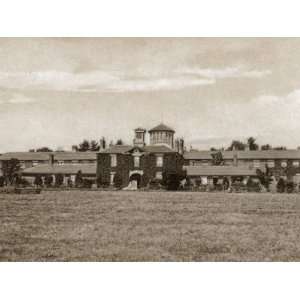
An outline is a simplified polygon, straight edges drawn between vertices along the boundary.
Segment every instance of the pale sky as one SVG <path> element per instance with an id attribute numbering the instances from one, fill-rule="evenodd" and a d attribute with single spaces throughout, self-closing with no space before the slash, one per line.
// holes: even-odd
<path id="1" fill-rule="evenodd" d="M 22 151 L 47 145 L 52 148 L 62 147 L 66 150 L 70 150 L 72 144 L 78 144 L 84 138 L 99 140 L 104 135 L 108 140 L 120 138 L 130 144 L 133 138 L 133 129 L 140 126 L 149 129 L 162 122 L 174 128 L 178 137 L 183 136 L 187 145 L 192 144 L 194 148 L 207 149 L 211 146 L 227 146 L 232 139 L 246 140 L 248 136 L 254 136 L 260 144 L 270 143 L 274 146 L 285 145 L 292 149 L 300 145 L 300 39 L 216 38 L 212 39 L 202 38 L 145 38 L 76 38 L 9 39 L 1 38 L 0 46 L 0 152 L 15 151 Z"/>

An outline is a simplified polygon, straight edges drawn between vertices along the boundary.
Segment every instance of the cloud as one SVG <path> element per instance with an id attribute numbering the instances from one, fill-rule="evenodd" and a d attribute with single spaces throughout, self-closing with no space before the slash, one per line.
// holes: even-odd
<path id="1" fill-rule="evenodd" d="M 36 100 L 32 98 L 27 97 L 21 94 L 15 94 L 6 102 L 13 104 L 20 104 L 36 102 Z"/>
<path id="2" fill-rule="evenodd" d="M 206 78 L 214 79 L 239 78 L 262 78 L 271 74 L 271 70 L 249 70 L 244 67 L 225 67 L 227 68 L 220 69 L 198 68 L 189 68 L 183 69 L 179 72 L 181 73 L 193 75 L 197 75 Z"/>
<path id="3" fill-rule="evenodd" d="M 34 89 L 39 90 L 67 91 L 80 92 L 106 92 L 104 91 L 117 92 L 150 91 L 161 90 L 177 90 L 191 87 L 216 84 L 216 80 L 227 78 L 261 78 L 272 73 L 269 71 L 250 70 L 241 67 L 233 68 L 228 67 L 223 69 L 214 69 L 186 68 L 179 70 L 162 71 L 153 75 L 153 72 L 144 70 L 141 74 L 138 72 L 133 76 L 130 70 L 124 73 L 112 71 L 108 72 L 99 70 L 79 73 L 73 72 L 51 71 L 29 72 L 0 72 L 0 87 L 8 89 L 30 90 Z"/>

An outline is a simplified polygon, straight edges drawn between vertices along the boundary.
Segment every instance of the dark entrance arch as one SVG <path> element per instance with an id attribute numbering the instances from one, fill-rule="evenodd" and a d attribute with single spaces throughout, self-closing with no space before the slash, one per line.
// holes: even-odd
<path id="1" fill-rule="evenodd" d="M 134 180 L 137 181 L 137 187 L 140 188 L 141 180 L 141 175 L 139 173 L 135 173 L 131 175 L 129 179 L 129 181 L 130 181 Z"/>

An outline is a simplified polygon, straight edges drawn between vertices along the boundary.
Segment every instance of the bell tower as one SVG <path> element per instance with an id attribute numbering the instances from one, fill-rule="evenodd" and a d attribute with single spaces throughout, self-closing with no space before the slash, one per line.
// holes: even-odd
<path id="1" fill-rule="evenodd" d="M 146 129 L 142 128 L 137 128 L 133 131 L 135 132 L 135 137 L 133 141 L 134 146 L 140 147 L 144 147 L 145 145 L 145 139 Z"/>

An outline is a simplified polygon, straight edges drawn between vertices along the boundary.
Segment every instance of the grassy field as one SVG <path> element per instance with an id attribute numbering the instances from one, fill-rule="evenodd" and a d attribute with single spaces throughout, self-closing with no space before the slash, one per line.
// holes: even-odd
<path id="1" fill-rule="evenodd" d="M 169 192 L 88 192 L 67 191 L 63 192 L 44 192 L 39 195 L 0 195 L 0 261 L 6 261 L 300 261 L 300 195 L 292 194 L 244 194 Z"/>

